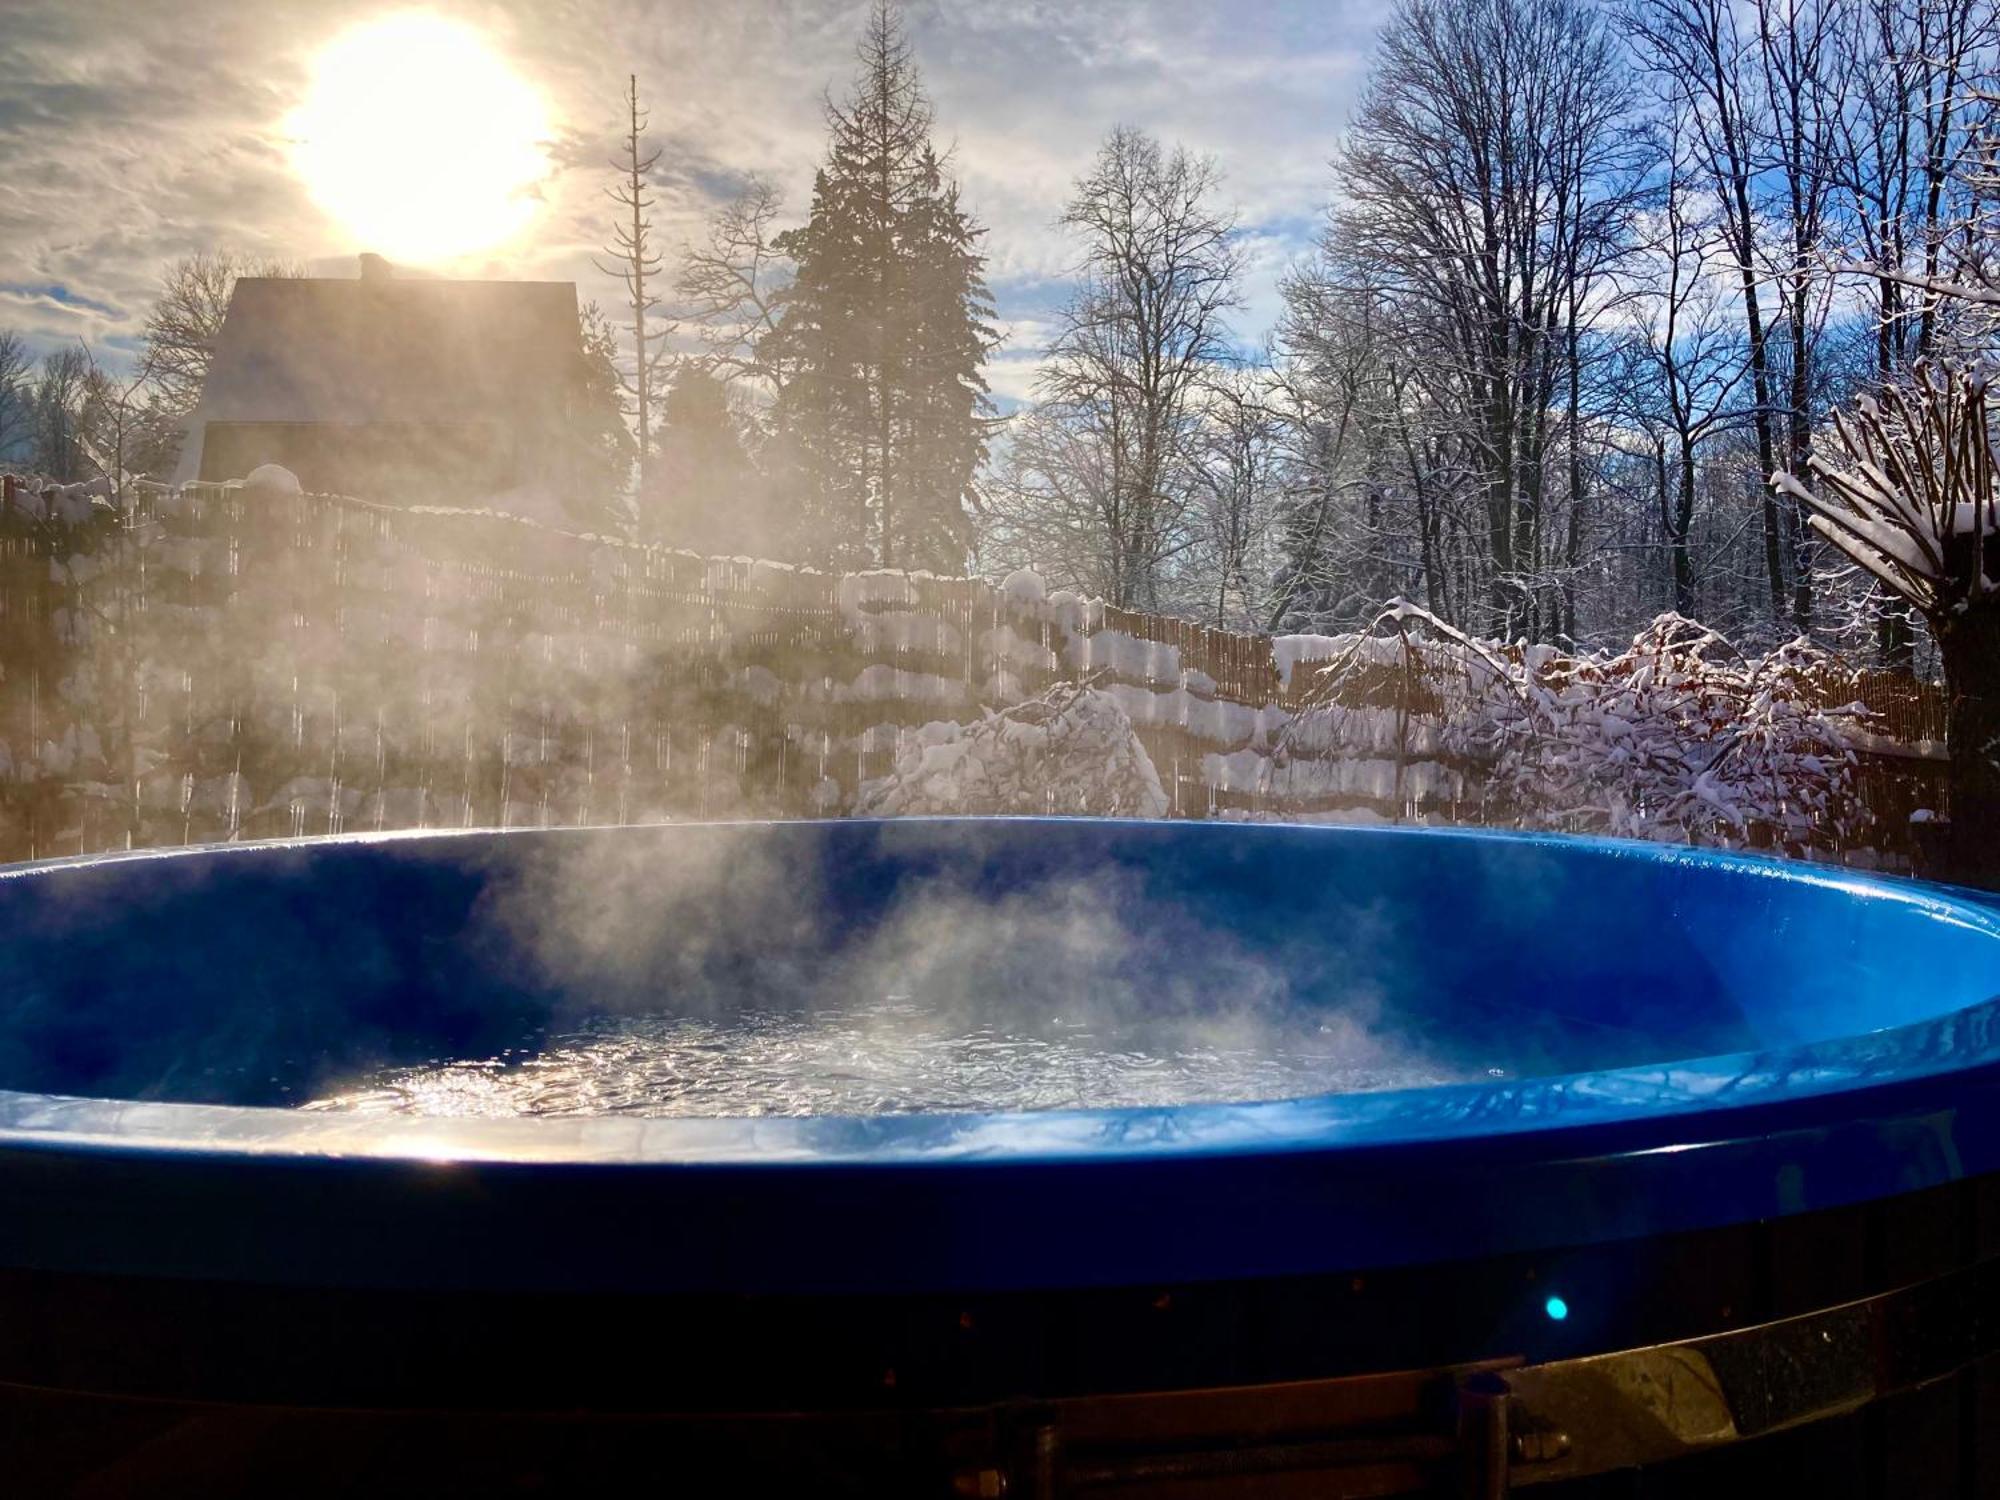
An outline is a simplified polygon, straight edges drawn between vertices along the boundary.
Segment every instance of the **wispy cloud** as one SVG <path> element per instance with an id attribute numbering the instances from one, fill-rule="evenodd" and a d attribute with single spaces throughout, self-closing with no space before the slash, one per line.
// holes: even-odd
<path id="1" fill-rule="evenodd" d="M 186 0 L 171 6 L 104 0 L 9 0 L 0 11 L 0 314 L 42 346 L 83 336 L 115 348 L 137 330 L 164 262 L 198 249 L 229 248 L 335 266 L 360 249 L 318 211 L 291 171 L 283 124 L 300 100 L 315 52 L 348 27 L 403 7 L 390 0 Z M 983 246 L 1008 337 L 993 385 L 1010 397 L 1020 395 L 1075 251 L 1056 224 L 1071 183 L 1108 127 L 1132 123 L 1216 156 L 1252 241 L 1243 333 L 1254 340 L 1275 309 L 1276 276 L 1309 239 L 1330 189 L 1328 168 L 1383 7 L 1379 0 L 908 0 L 909 25 L 967 203 L 989 229 Z M 802 215 L 823 142 L 823 96 L 846 87 L 866 0 L 440 0 L 427 8 L 476 25 L 548 98 L 558 125 L 542 221 L 520 245 L 454 268 L 464 274 L 563 277 L 608 304 L 616 291 L 590 264 L 608 229 L 603 193 L 626 73 L 638 74 L 660 148 L 658 229 L 670 252 L 699 235 L 707 213 L 751 172 L 772 177 Z"/>

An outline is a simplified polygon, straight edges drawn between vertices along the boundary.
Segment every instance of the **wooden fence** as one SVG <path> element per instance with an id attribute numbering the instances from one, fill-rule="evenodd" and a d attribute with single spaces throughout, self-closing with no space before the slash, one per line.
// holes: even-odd
<path id="1" fill-rule="evenodd" d="M 1454 822 L 1478 817 L 1477 769 L 1411 751 L 1409 722 L 1460 712 L 1472 690 L 1464 681 L 1395 679 L 1356 692 L 1343 742 L 1319 748 L 1317 773 L 1275 785 L 1267 770 L 1321 661 L 1352 642 L 1238 635 L 1053 594 L 1020 577 L 1005 585 L 891 572 L 835 576 L 742 559 L 717 559 L 550 531 L 515 518 L 202 485 L 143 491 L 121 512 L 73 491 L 46 495 L 10 484 L 0 502 L 0 860 L 124 847 L 416 826 L 534 826 L 842 812 L 861 782 L 890 768 L 901 735 L 933 719 L 967 719 L 1063 680 L 1089 677 L 1119 697 L 1155 761 L 1177 816 L 1256 811 Z M 1938 805 L 1942 704 L 1930 686 L 1858 672 L 1826 681 L 1828 704 L 1860 699 L 1878 712 L 1861 773 L 1892 862 L 1901 852 L 1911 808 Z"/>

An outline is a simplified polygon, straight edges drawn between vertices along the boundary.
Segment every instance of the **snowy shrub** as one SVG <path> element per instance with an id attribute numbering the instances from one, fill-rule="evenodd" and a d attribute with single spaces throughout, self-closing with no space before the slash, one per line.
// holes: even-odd
<path id="1" fill-rule="evenodd" d="M 1041 696 L 1000 711 L 987 710 L 973 723 L 933 722 L 906 736 L 889 775 L 862 785 L 853 811 L 861 815 L 992 814 L 1062 814 L 1147 817 L 1165 816 L 1170 807 L 1156 771 L 1128 716 L 1110 694 L 1084 684 L 1062 683 Z"/>
<path id="2" fill-rule="evenodd" d="M 1735 847 L 1773 845 L 1799 851 L 1830 838 L 1850 841 L 1870 820 L 1854 784 L 1855 759 L 1843 732 L 1865 709 L 1822 707 L 1818 684 L 1835 666 L 1828 655 L 1800 639 L 1760 658 L 1745 658 L 1716 633 L 1675 614 L 1661 615 L 1622 652 L 1566 654 L 1546 646 L 1505 647 L 1468 638 L 1412 604 L 1398 603 L 1328 668 L 1282 749 L 1327 758 L 1384 755 L 1383 722 L 1396 726 L 1396 753 L 1412 758 L 1433 755 L 1480 770 L 1486 820 L 1539 829 Z M 1447 656 L 1455 658 L 1469 697 L 1446 705 L 1432 691 Z M 1405 710 L 1356 707 L 1357 691 L 1403 703 Z M 1421 719 L 1437 715 L 1435 735 L 1410 722 L 1411 704 Z"/>
<path id="3" fill-rule="evenodd" d="M 1853 787 L 1854 759 L 1841 730 L 1856 709 L 1828 710 L 1818 706 L 1813 680 L 1830 666 L 1827 656 L 1801 639 L 1758 659 L 1744 658 L 1713 632 L 1672 613 L 1658 617 L 1621 653 L 1574 655 L 1528 651 L 1471 722 L 1457 727 L 1467 744 L 1492 756 L 1488 795 L 1527 827 L 1734 847 L 1767 843 L 1800 849 L 1826 834 L 1852 838 L 1868 820 Z"/>

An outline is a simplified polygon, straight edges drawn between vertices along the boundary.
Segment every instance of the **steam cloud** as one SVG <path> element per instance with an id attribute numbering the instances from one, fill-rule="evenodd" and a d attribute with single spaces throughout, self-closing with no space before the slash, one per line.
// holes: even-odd
<path id="1" fill-rule="evenodd" d="M 494 1087 L 499 1062 L 476 1063 L 471 1090 L 450 1086 L 442 1071 L 382 1075 L 322 1104 L 362 1108 L 392 1095 L 405 1108 L 485 1113 L 595 1110 L 607 1093 L 641 1113 L 807 1112 L 1024 1102 L 1075 1107 L 1238 1097 L 1447 1081 L 1454 1071 L 1388 1024 L 1380 986 L 1363 977 L 1339 986 L 1330 1004 L 1324 973 L 1300 974 L 1309 951 L 1325 960 L 1320 942 L 1269 952 L 1148 891 L 1144 871 L 1116 864 L 1086 873 L 1060 868 L 1002 889 L 991 881 L 974 842 L 909 872 L 858 860 L 845 865 L 801 863 L 798 844 L 689 827 L 673 841 L 552 838 L 546 856 L 494 870 L 468 939 L 552 995 L 552 1055 L 525 1059 L 552 1089 Z M 679 1099 L 672 1078 L 652 1098 L 618 1071 L 645 1068 L 654 1046 L 696 1050 L 700 1076 Z M 760 1097 L 757 1080 L 789 1066 L 803 1076 Z M 1363 942 L 1370 913 L 1348 912 Z M 957 1067 L 968 1075 L 955 1082 L 935 1071 Z"/>

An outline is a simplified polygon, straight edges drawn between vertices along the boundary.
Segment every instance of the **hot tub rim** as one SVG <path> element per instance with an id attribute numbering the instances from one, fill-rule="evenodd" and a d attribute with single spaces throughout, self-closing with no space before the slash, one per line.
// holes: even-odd
<path id="1" fill-rule="evenodd" d="M 1167 1109 L 786 1119 L 382 1120 L 287 1110 L 0 1093 L 0 1266 L 228 1280 L 341 1284 L 846 1293 L 1270 1277 L 1605 1242 L 1895 1197 L 1931 1186 L 2000 1173 L 2000 996 L 1895 1027 L 1785 1048 L 1518 1081 Z M 1510 839 L 1639 859 L 1727 868 L 1920 906 L 2000 940 L 2000 912 L 1960 892 L 1716 851 L 1494 831 L 1253 824 L 1374 839 Z M 838 1221 L 858 1195 L 881 1212 L 834 1255 L 800 1253 L 795 1215 Z M 456 830 L 130 853 L 118 862 L 464 836 Z M 665 1237 L 607 1257 L 582 1227 L 609 1228 L 636 1209 Z M 1359 1129 L 1370 1113 L 1403 1128 L 1414 1100 L 1460 1107 L 1429 1132 Z M 681 1235 L 681 1214 L 740 1214 L 711 1235 Z M 1073 1245 L 1046 1231 L 1049 1216 L 1083 1238 Z"/>
<path id="2" fill-rule="evenodd" d="M 1572 1073 L 1270 1100 L 1098 1109 L 747 1117 L 380 1117 L 279 1107 L 202 1104 L 0 1090 L 0 1147 L 295 1159 L 732 1169 L 1035 1166 L 1199 1156 L 1389 1153 L 1477 1141 L 1545 1158 L 1577 1131 L 1649 1134 L 1695 1118 L 1726 1123 L 1763 1111 L 1819 1113 L 1826 1100 L 1857 1101 L 1885 1089 L 2000 1067 L 2000 992 L 1992 997 L 1905 1024 L 1779 1048 L 1711 1054 Z M 628 825 L 643 830 L 1039 823 L 1148 829 L 1279 830 L 1371 839 L 1496 842 L 1723 870 L 1918 908 L 1932 918 L 2000 938 L 2000 895 L 1753 854 L 1634 840 L 1488 829 L 1293 823 L 1162 823 L 1145 819 L 925 817 L 902 819 L 729 820 Z M 62 869 L 487 837 L 601 835 L 614 829 L 404 830 L 118 852 L 0 865 L 0 882 Z M 1926 1043 L 1954 1029 L 1976 1030 L 1990 1021 L 1986 1043 L 1940 1060 Z M 1919 1065 L 1861 1071 L 1853 1054 L 1898 1043 Z M 1427 1123 L 1421 1101 L 1456 1109 Z M 1683 1143 L 1657 1139 L 1646 1150 Z"/>

